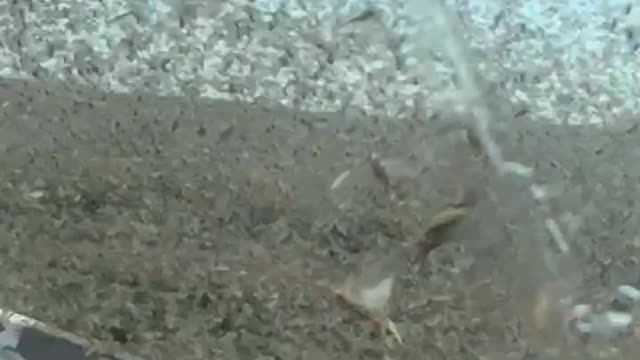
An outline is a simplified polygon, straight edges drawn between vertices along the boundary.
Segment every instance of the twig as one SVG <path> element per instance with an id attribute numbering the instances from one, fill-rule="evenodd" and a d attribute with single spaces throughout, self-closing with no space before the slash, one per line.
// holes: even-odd
<path id="1" fill-rule="evenodd" d="M 377 180 L 381 182 L 386 190 L 388 190 L 390 186 L 390 180 L 386 170 L 381 163 L 380 157 L 376 153 L 372 153 L 369 159 L 369 163 L 374 176 Z"/>

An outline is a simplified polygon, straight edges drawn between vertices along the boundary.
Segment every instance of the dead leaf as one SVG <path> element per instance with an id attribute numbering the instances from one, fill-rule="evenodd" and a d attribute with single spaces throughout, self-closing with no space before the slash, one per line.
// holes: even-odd
<path id="1" fill-rule="evenodd" d="M 464 207 L 451 207 L 444 210 L 433 216 L 427 228 L 426 233 L 431 233 L 442 230 L 458 223 L 465 218 L 468 214 L 468 208 Z"/>

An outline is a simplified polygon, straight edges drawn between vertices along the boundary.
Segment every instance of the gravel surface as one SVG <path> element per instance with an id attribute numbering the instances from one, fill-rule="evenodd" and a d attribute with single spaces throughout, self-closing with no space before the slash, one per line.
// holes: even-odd
<path id="1" fill-rule="evenodd" d="M 192 0 L 84 1 L 32 1 L 6 2 L 0 5 L 0 75 L 8 77 L 36 77 L 86 83 L 103 90 L 127 93 L 140 90 L 163 95 L 182 95 L 251 100 L 262 97 L 304 110 L 319 111 L 351 110 L 397 118 L 406 118 L 417 112 L 427 113 L 460 99 L 453 86 L 453 73 L 448 62 L 441 57 L 441 44 L 447 41 L 459 41 L 469 45 L 471 62 L 480 70 L 495 92 L 528 112 L 533 119 L 552 122 L 589 123 L 615 122 L 618 118 L 637 115 L 639 108 L 637 28 L 640 24 L 640 8 L 631 1 L 604 1 L 597 4 L 577 0 L 559 4 L 521 0 L 516 2 L 455 0 L 455 13 L 461 20 L 461 37 L 443 34 L 437 22 L 425 15 L 432 12 L 418 0 L 401 2 L 367 1 L 255 0 L 204 1 Z M 368 10 L 376 16 L 360 16 Z"/>

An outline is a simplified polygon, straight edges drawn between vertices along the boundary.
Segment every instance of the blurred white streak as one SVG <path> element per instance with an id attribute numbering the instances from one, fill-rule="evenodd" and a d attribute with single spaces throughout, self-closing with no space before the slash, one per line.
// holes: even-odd
<path id="1" fill-rule="evenodd" d="M 569 250 L 569 246 L 560 229 L 556 221 L 548 217 L 545 221 L 545 225 L 551 236 L 561 253 L 567 253 Z"/>

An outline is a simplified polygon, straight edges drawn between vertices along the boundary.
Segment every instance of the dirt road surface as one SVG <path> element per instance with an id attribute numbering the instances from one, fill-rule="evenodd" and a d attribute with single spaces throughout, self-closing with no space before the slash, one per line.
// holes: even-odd
<path id="1" fill-rule="evenodd" d="M 109 95 L 89 90 L 4 80 L 0 82 L 0 257 L 2 306 L 90 339 L 94 352 L 125 350 L 148 359 L 345 359 L 368 358 L 411 359 L 515 359 L 556 346 L 569 352 L 584 352 L 584 346 L 565 336 L 552 317 L 534 320 L 538 296 L 550 284 L 557 284 L 576 301 L 598 301 L 610 288 L 622 282 L 638 284 L 637 190 L 640 148 L 634 128 L 563 127 L 536 124 L 518 119 L 504 119 L 492 130 L 506 157 L 535 167 L 535 182 L 547 186 L 549 199 L 542 204 L 533 200 L 526 182 L 497 176 L 464 136 L 464 127 L 446 117 L 400 123 L 392 119 L 344 118 L 338 114 L 308 114 L 270 105 L 162 98 L 146 95 Z M 435 250 L 419 268 L 401 263 L 388 311 L 403 337 L 404 344 L 386 343 L 369 321 L 335 297 L 331 287 L 341 284 L 365 258 L 381 257 L 421 237 L 431 217 L 454 202 L 461 190 L 469 196 L 469 217 L 446 233 L 447 243 Z M 557 255 L 542 222 L 547 215 L 558 220 L 571 248 L 569 255 Z M 378 155 L 388 179 L 382 182 L 372 167 L 371 153 Z M 629 358 L 633 346 L 619 340 L 617 358 Z"/>

